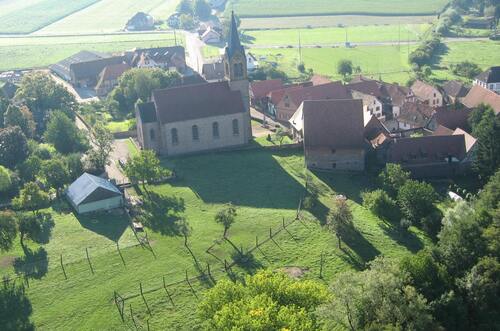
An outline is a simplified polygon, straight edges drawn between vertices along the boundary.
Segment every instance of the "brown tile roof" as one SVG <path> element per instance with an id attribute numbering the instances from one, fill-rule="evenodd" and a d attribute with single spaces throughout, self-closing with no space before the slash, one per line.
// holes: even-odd
<path id="1" fill-rule="evenodd" d="M 374 96 L 378 98 L 382 98 L 385 96 L 381 89 L 381 86 L 377 81 L 373 80 L 365 80 L 367 81 L 363 81 L 356 83 L 352 83 L 346 86 L 348 89 L 360 92 L 366 94 Z"/>
<path id="2" fill-rule="evenodd" d="M 421 99 L 425 99 L 432 98 L 435 90 L 438 89 L 433 86 L 429 84 L 419 80 L 416 80 L 411 87 L 412 92 L 419 98 Z"/>
<path id="3" fill-rule="evenodd" d="M 468 153 L 474 146 L 476 144 L 477 140 L 477 139 L 463 130 L 459 128 L 458 128 L 451 134 L 456 135 L 463 135 L 465 139 L 466 152 Z"/>
<path id="4" fill-rule="evenodd" d="M 434 119 L 436 120 L 436 124 L 441 125 L 449 129 L 454 130 L 459 127 L 468 130 L 469 128 L 468 118 L 470 113 L 470 111 L 466 109 L 437 109 L 434 115 Z"/>
<path id="5" fill-rule="evenodd" d="M 396 84 L 393 84 L 383 83 L 382 90 L 385 95 L 391 100 L 391 104 L 394 106 L 398 106 L 400 107 L 404 105 L 408 100 L 407 100 L 410 94 L 410 89 L 407 88 Z"/>
<path id="6" fill-rule="evenodd" d="M 465 97 L 469 90 L 468 89 L 462 82 L 452 80 L 447 82 L 443 85 L 443 90 L 446 94 L 447 95 L 456 98 L 460 98 Z"/>
<path id="7" fill-rule="evenodd" d="M 307 100 L 316 100 L 339 99 L 352 99 L 352 97 L 348 90 L 342 83 L 338 82 L 326 84 L 315 86 L 311 86 L 307 87 L 290 89 L 285 91 L 285 95 L 288 95 L 291 100 L 295 105 L 299 106 L 303 102 Z"/>
<path id="8" fill-rule="evenodd" d="M 369 141 L 380 134 L 383 134 L 389 136 L 390 132 L 385 126 L 376 116 L 372 116 L 371 118 L 365 126 L 364 129 L 364 135 Z"/>
<path id="9" fill-rule="evenodd" d="M 246 112 L 240 91 L 232 91 L 229 87 L 228 82 L 216 82 L 214 83 L 209 83 L 185 86 L 153 91 L 153 101 L 155 104 L 157 115 L 162 123 L 170 123 L 209 117 L 241 113 Z"/>
<path id="10" fill-rule="evenodd" d="M 224 70 L 224 66 L 223 62 L 219 60 L 214 62 L 204 63 L 202 67 L 202 73 L 203 77 L 207 80 L 221 80 L 223 79 L 225 75 Z"/>
<path id="11" fill-rule="evenodd" d="M 124 61 L 124 56 L 115 56 L 112 57 L 83 62 L 74 63 L 70 65 L 70 69 L 73 73 L 76 80 L 92 78 L 97 80 L 97 76 L 101 73 L 104 68 L 110 65 L 119 64 Z"/>
<path id="12" fill-rule="evenodd" d="M 361 100 L 322 100 L 318 101 L 305 101 L 303 105 L 304 129 L 304 140 L 305 148 L 317 149 L 318 148 L 341 149 L 355 149 L 364 147 L 364 130 L 363 107 Z"/>
<path id="13" fill-rule="evenodd" d="M 121 63 L 117 64 L 113 64 L 105 67 L 101 73 L 100 75 L 100 79 L 104 81 L 109 80 L 115 80 L 119 78 L 124 72 L 130 69 L 129 65 L 125 63 Z"/>
<path id="14" fill-rule="evenodd" d="M 443 136 L 429 136 L 413 138 L 401 138 L 393 140 L 387 152 L 387 162 L 394 163 L 399 163 L 422 164 L 434 162 L 446 162 L 446 158 L 450 156 L 457 158 L 459 160 L 464 160 L 466 153 L 465 139 L 464 135 L 447 135 Z"/>
<path id="15" fill-rule="evenodd" d="M 498 116 L 500 112 L 500 95 L 499 95 L 492 91 L 484 88 L 478 85 L 474 85 L 467 95 L 462 101 L 465 106 L 471 109 L 477 107 L 482 103 L 490 105 Z"/>
<path id="16" fill-rule="evenodd" d="M 251 83 L 250 87 L 255 98 L 262 98 L 266 96 L 271 92 L 275 90 L 278 90 L 283 88 L 283 83 L 281 79 L 273 79 L 271 80 L 255 81 Z"/>
<path id="17" fill-rule="evenodd" d="M 151 59 L 157 63 L 167 63 L 168 66 L 175 66 L 176 59 L 182 62 L 185 62 L 185 51 L 184 47 L 180 46 L 172 46 L 170 47 L 162 47 L 142 49 L 137 49 L 132 60 L 132 66 L 136 66 L 144 57 Z"/>
<path id="18" fill-rule="evenodd" d="M 434 113 L 434 109 L 428 105 L 419 101 L 414 102 L 407 102 L 403 104 L 400 111 L 400 115 L 398 116 L 398 120 L 404 121 L 418 127 L 422 127 L 426 126 L 429 121 Z"/>
<path id="19" fill-rule="evenodd" d="M 314 86 L 321 85 L 325 84 L 332 83 L 332 80 L 329 78 L 325 76 L 314 74 L 311 78 L 310 80 Z"/>
<path id="20" fill-rule="evenodd" d="M 444 126 L 440 125 L 439 125 L 435 131 L 433 133 L 434 137 L 435 136 L 452 135 L 454 131 Z"/>
<path id="21" fill-rule="evenodd" d="M 292 89 L 303 88 L 307 86 L 312 86 L 310 82 L 305 82 L 307 83 L 299 83 L 287 85 L 285 86 L 281 89 L 271 91 L 268 95 L 268 96 L 273 104 L 276 105 L 281 101 L 284 95 L 288 90 Z"/>

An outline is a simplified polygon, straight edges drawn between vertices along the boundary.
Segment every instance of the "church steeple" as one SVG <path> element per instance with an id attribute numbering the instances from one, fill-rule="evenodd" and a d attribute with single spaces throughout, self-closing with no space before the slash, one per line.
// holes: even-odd
<path id="1" fill-rule="evenodd" d="M 234 12 L 232 12 L 229 32 L 227 38 L 227 45 L 225 49 L 224 63 L 225 71 L 225 76 L 228 81 L 232 81 L 247 80 L 247 65 L 245 52 L 244 48 L 241 43 L 237 26 L 236 19 Z"/>

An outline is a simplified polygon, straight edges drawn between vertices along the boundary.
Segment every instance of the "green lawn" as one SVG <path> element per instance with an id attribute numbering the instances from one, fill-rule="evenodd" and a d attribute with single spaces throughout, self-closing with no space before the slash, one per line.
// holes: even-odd
<path id="1" fill-rule="evenodd" d="M 477 64 L 483 69 L 493 66 L 498 65 L 500 58 L 500 41 L 471 41 L 469 42 L 459 42 L 449 43 L 444 46 L 435 61 L 435 64 L 433 70 L 433 77 L 439 80 L 459 79 L 461 77 L 456 77 L 449 69 L 451 65 L 467 60 Z"/>
<path id="2" fill-rule="evenodd" d="M 298 29 L 265 30 L 247 31 L 244 32 L 244 42 L 251 45 L 267 45 L 271 46 L 278 45 L 299 45 L 299 36 L 303 45 L 324 45 L 345 42 L 347 37 L 350 42 L 383 42 L 403 40 L 404 41 L 410 40 L 415 41 L 430 28 L 430 24 L 403 24 L 401 25 L 386 25 L 358 26 L 343 28 L 330 28 Z"/>
<path id="3" fill-rule="evenodd" d="M 118 121 L 120 122 L 112 121 L 108 122 L 106 125 L 107 128 L 112 132 L 119 132 L 128 131 L 131 124 L 135 123 L 135 119 L 128 119 L 130 120 Z"/>
<path id="4" fill-rule="evenodd" d="M 155 256 L 147 249 L 137 246 L 123 216 L 101 215 L 78 221 L 73 215 L 54 211 L 56 220 L 51 241 L 45 246 L 48 256 L 49 271 L 37 279 L 31 279 L 26 290 L 33 305 L 33 320 L 39 330 L 71 329 L 86 330 L 124 330 L 135 329 L 130 314 L 130 304 L 138 327 L 145 329 L 148 319 L 152 330 L 193 330 L 199 325 L 195 312 L 197 304 L 210 284 L 208 280 L 191 282 L 194 294 L 183 280 L 187 272 L 190 278 L 201 273 L 186 248 L 175 224 L 170 218 L 153 218 L 159 221 L 155 227 L 147 230 Z M 305 194 L 303 161 L 301 150 L 278 152 L 254 150 L 178 158 L 164 161 L 165 166 L 175 170 L 178 178 L 175 182 L 148 188 L 149 193 L 156 196 L 160 206 L 174 203 L 161 196 L 176 197 L 183 200 L 175 204 L 185 209 L 180 215 L 186 219 L 190 226 L 189 245 L 201 268 L 206 270 L 206 264 L 210 262 L 212 274 L 216 280 L 224 276 L 223 260 L 231 261 L 235 251 L 227 242 L 219 241 L 223 229 L 213 221 L 214 215 L 224 204 L 231 202 L 237 207 L 238 217 L 229 234 L 231 241 L 246 251 L 254 245 L 257 235 L 261 243 L 269 234 L 269 229 L 278 230 L 284 217 L 287 224 L 293 220 L 299 199 Z M 318 279 L 321 252 L 325 256 L 324 278 L 327 283 L 340 271 L 361 268 L 378 254 L 394 257 L 402 257 L 425 246 L 430 240 L 414 228 L 404 236 L 397 229 L 381 221 L 359 205 L 361 191 L 372 186 L 370 177 L 353 175 L 308 174 L 311 184 L 320 195 L 320 202 L 311 213 L 304 212 L 304 223 L 296 222 L 256 250 L 247 263 L 234 268 L 236 277 L 263 267 L 275 270 L 289 266 L 296 266 L 307 270 L 305 277 Z M 347 238 L 342 251 L 338 249 L 335 237 L 319 225 L 318 221 L 323 221 L 336 193 L 347 195 L 353 211 L 357 231 Z M 123 297 L 133 297 L 126 300 L 125 323 L 122 323 L 112 298 L 115 290 Z M 0 255 L 0 269 L 3 274 L 12 272 L 7 256 L 22 255 L 17 245 L 14 251 Z M 162 286 L 163 275 L 167 284 L 180 282 L 168 288 L 176 307 L 172 306 Z M 139 292 L 139 281 L 144 288 L 146 300 L 151 311 L 150 316 Z M 58 265 L 61 252 L 65 260 L 67 281 Z M 94 273 L 90 269 L 84 251 L 88 246 Z M 124 263 L 114 246 L 115 240 L 119 240 Z M 211 255 L 205 252 L 212 245 Z"/>
<path id="5" fill-rule="evenodd" d="M 3 33 L 12 34 L 29 33 L 38 30 L 71 14 L 79 11 L 99 1 L 100 0 L 81 0 L 77 1 L 57 0 L 41 0 L 43 1 L 33 2 L 29 5 L 25 7 L 20 7 L 16 10 L 5 13 L 2 11 L 0 15 L 0 34 Z M 7 0 L 6 2 L 12 2 Z"/>
<path id="6" fill-rule="evenodd" d="M 139 47 L 153 47 L 174 45 L 174 40 L 173 35 L 169 33 L 163 34 L 142 34 L 99 36 L 51 37 L 0 38 L 0 56 L 3 60 L 0 63 L 0 70 L 4 70 L 37 67 L 43 67 L 57 62 L 82 50 L 109 52 L 119 52 Z M 183 43 L 183 39 L 178 39 L 178 43 Z"/>
<path id="7" fill-rule="evenodd" d="M 410 2 L 405 0 L 299 0 L 230 0 L 226 6 L 227 11 L 233 10 L 241 17 L 289 16 L 327 15 L 336 14 L 350 14 L 354 15 L 358 14 L 375 15 L 420 15 L 435 14 L 444 8 L 448 1 L 446 0 L 423 0 Z"/>
<path id="8" fill-rule="evenodd" d="M 377 79 L 381 78 L 385 81 L 392 82 L 397 82 L 403 84 L 410 78 L 409 72 L 410 68 L 407 61 L 408 53 L 408 49 L 407 45 L 402 44 L 400 48 L 397 46 L 372 46 L 374 47 L 363 46 L 352 48 L 339 47 L 337 48 L 312 48 L 302 49 L 302 60 L 307 68 L 312 68 L 315 73 L 329 76 L 337 80 L 342 78 L 337 72 L 337 63 L 343 59 L 348 59 L 352 61 L 354 66 L 360 66 L 363 74 Z M 260 60 L 260 62 L 274 62 L 278 63 L 280 69 L 284 70 L 291 78 L 300 76 L 297 67 L 299 60 L 299 53 L 298 49 L 284 49 L 252 49 L 251 52 L 259 57 L 264 56 L 266 60 Z M 415 47 L 416 46 L 410 46 L 410 51 Z"/>
<path id="9" fill-rule="evenodd" d="M 41 34 L 73 34 L 92 33 L 115 32 L 124 29 L 127 21 L 139 11 L 150 13 L 157 19 L 165 20 L 169 15 L 175 11 L 175 8 L 179 0 L 101 0 L 94 5 L 80 11 L 46 27 L 38 32 Z"/>

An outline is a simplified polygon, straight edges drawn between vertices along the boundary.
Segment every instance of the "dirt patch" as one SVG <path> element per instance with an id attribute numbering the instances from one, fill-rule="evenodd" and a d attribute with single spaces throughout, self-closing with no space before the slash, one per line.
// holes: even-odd
<path id="1" fill-rule="evenodd" d="M 305 273 L 309 271 L 309 269 L 307 268 L 303 268 L 294 266 L 290 266 L 288 267 L 284 267 L 279 270 L 287 274 L 291 277 L 297 279 L 302 277 Z"/>
<path id="2" fill-rule="evenodd" d="M 16 258 L 15 256 L 5 256 L 1 258 L 0 259 L 0 268 L 6 268 L 12 266 Z"/>

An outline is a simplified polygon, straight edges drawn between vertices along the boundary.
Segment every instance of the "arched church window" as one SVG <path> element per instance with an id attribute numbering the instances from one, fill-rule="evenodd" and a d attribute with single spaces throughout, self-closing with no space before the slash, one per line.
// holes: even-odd
<path id="1" fill-rule="evenodd" d="M 198 127 L 197 125 L 193 125 L 192 128 L 192 139 L 196 141 L 199 140 L 199 132 Z"/>
<path id="2" fill-rule="evenodd" d="M 153 141 L 155 140 L 155 133 L 154 129 L 150 129 L 150 140 Z"/>
<path id="3" fill-rule="evenodd" d="M 171 131 L 171 136 L 172 144 L 176 145 L 177 144 L 179 143 L 178 136 L 178 132 L 176 128 L 172 128 Z"/>
<path id="4" fill-rule="evenodd" d="M 212 126 L 213 136 L 214 138 L 218 138 L 220 137 L 219 130 L 219 123 L 217 122 L 213 122 Z"/>
<path id="5" fill-rule="evenodd" d="M 238 119 L 234 119 L 232 122 L 233 135 L 239 135 L 239 124 Z"/>

